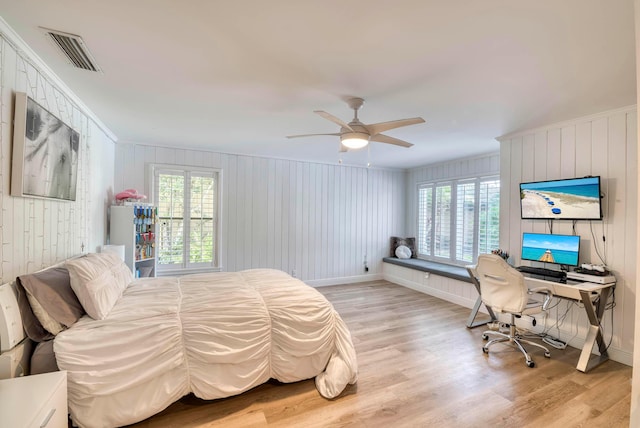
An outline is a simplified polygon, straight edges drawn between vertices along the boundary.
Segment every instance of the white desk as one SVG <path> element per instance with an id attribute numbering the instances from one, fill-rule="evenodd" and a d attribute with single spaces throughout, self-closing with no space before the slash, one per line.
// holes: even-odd
<path id="1" fill-rule="evenodd" d="M 578 371 L 586 372 L 608 360 L 609 359 L 600 324 L 608 299 L 616 283 L 601 284 L 586 282 L 570 281 L 566 284 L 529 277 L 525 274 L 525 282 L 529 288 L 545 287 L 551 289 L 555 297 L 582 302 L 589 321 L 589 329 L 576 367 Z M 478 292 L 479 296 L 467 322 L 467 327 L 471 328 L 485 323 L 473 323 L 481 304 L 480 286 L 475 275 L 475 266 L 466 266 L 470 276 Z M 597 343 L 600 355 L 592 355 L 593 346 Z M 492 319 L 496 318 L 491 308 L 485 305 Z"/>
<path id="2" fill-rule="evenodd" d="M 608 300 L 611 292 L 615 286 L 615 283 L 604 284 L 600 284 L 585 282 L 576 282 L 570 281 L 566 284 L 538 279 L 532 278 L 525 276 L 525 281 L 529 288 L 546 287 L 552 290 L 554 297 L 558 297 L 572 300 L 582 302 L 590 324 L 589 328 L 578 363 L 576 367 L 579 371 L 586 372 L 608 360 L 609 358 L 604 340 L 600 323 Z M 593 355 L 592 352 L 593 347 L 597 342 L 600 355 Z"/>
<path id="3" fill-rule="evenodd" d="M 472 283 L 475 287 L 478 293 L 478 297 L 466 323 L 467 328 L 473 328 L 484 325 L 497 320 L 497 318 L 490 306 L 485 306 L 490 317 L 490 320 L 484 321 L 476 321 L 475 319 L 477 316 L 480 308 L 483 304 L 481 297 L 480 285 L 477 279 L 475 269 L 475 265 L 467 265 L 466 268 Z"/>

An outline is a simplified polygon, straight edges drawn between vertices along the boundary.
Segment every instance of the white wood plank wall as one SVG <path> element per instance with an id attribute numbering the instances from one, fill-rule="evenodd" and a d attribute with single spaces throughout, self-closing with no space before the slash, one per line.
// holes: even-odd
<path id="1" fill-rule="evenodd" d="M 510 250 L 515 264 L 519 264 L 522 232 L 550 233 L 547 222 L 542 220 L 520 220 L 519 183 L 523 182 L 600 175 L 602 182 L 604 220 L 600 221 L 579 221 L 576 225 L 576 233 L 581 236 L 580 262 L 602 263 L 596 251 L 600 253 L 618 280 L 615 292 L 616 306 L 613 311 L 607 311 L 603 322 L 606 340 L 612 337 L 609 353 L 614 359 L 630 365 L 632 361 L 635 313 L 636 273 L 637 187 L 637 112 L 634 106 L 528 131 L 501 137 L 501 216 L 500 247 Z M 562 340 L 584 336 L 587 323 L 583 308 L 572 308 L 560 330 Z M 572 234 L 572 221 L 554 221 L 553 233 Z M 557 335 L 555 328 L 552 333 Z"/>
<path id="2" fill-rule="evenodd" d="M 222 229 L 221 260 L 223 270 L 228 271 L 262 267 L 281 269 L 315 285 L 362 281 L 381 277 L 382 268 L 381 259 L 387 254 L 390 236 L 404 234 L 405 172 L 401 170 L 389 170 L 276 159 L 184 149 L 159 147 L 130 143 L 118 143 L 116 147 L 115 168 L 115 192 L 128 188 L 134 188 L 148 192 L 147 166 L 151 163 L 201 166 L 222 169 Z M 364 272 L 365 255 L 369 266 L 369 273 Z"/>
<path id="3" fill-rule="evenodd" d="M 105 199 L 113 181 L 113 170 L 109 165 L 106 170 L 95 170 L 104 167 L 95 161 L 108 161 L 113 158 L 114 144 L 71 99 L 67 93 L 53 82 L 48 71 L 38 68 L 25 52 L 17 47 L 5 34 L 0 34 L 0 172 L 2 184 L 0 198 L 0 275 L 2 283 L 14 280 L 17 275 L 35 271 L 80 253 L 83 246 L 85 251 L 94 251 L 106 241 L 106 218 Z M 29 96 L 80 133 L 80 144 L 77 198 L 75 202 L 16 197 L 10 196 L 10 184 L 13 126 L 14 94 L 18 92 L 26 92 Z"/>

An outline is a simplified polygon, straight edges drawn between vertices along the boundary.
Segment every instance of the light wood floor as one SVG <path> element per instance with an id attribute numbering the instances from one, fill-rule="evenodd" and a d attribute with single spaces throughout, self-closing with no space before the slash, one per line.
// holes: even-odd
<path id="1" fill-rule="evenodd" d="M 335 400 L 327 400 L 318 395 L 312 380 L 286 385 L 272 383 L 260 386 L 237 397 L 205 402 L 192 396 L 185 397 L 161 413 L 134 426 L 142 427 L 398 427 L 628 427 L 632 368 L 610 361 L 585 374 L 574 369 L 580 352 L 572 347 L 563 351 L 552 348 L 551 359 L 544 358 L 541 351 L 530 349 L 537 367 L 527 368 L 521 353 L 503 345 L 494 345 L 488 357 L 482 353 L 482 327 L 468 329 L 464 326 L 470 310 L 385 281 L 318 288 L 334 305 L 350 328 L 358 356 L 359 380 Z"/>

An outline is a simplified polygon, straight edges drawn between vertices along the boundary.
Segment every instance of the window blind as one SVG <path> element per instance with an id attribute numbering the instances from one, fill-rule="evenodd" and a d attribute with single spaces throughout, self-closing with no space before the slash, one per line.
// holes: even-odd
<path id="1" fill-rule="evenodd" d="M 418 253 L 422 255 L 432 255 L 432 235 L 433 199 L 433 185 L 428 185 L 419 187 L 418 192 Z"/>
<path id="2" fill-rule="evenodd" d="M 499 217 L 500 195 L 500 184 L 499 180 L 488 180 L 480 183 L 479 194 L 479 225 L 478 248 L 478 253 L 489 253 L 494 249 L 499 248 Z"/>
<path id="3" fill-rule="evenodd" d="M 475 224 L 476 198 L 476 182 L 457 183 L 456 210 L 456 260 L 461 261 L 469 262 L 473 261 L 474 255 Z"/>
<path id="4" fill-rule="evenodd" d="M 434 256 L 450 258 L 451 226 L 451 185 L 438 185 L 435 189 L 435 215 Z"/>

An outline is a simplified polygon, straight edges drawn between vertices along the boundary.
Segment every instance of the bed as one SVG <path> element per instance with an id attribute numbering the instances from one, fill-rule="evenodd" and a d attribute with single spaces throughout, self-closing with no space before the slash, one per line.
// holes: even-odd
<path id="1" fill-rule="evenodd" d="M 44 349 L 52 344 L 57 368 L 67 371 L 69 411 L 73 422 L 81 427 L 112 427 L 135 423 L 156 414 L 183 396 L 192 393 L 201 399 L 215 399 L 236 395 L 272 379 L 285 383 L 314 378 L 317 390 L 325 398 L 335 398 L 350 384 L 357 382 L 357 361 L 349 330 L 331 304 L 315 289 L 281 271 L 266 269 L 201 274 L 170 278 L 149 278 L 133 280 L 131 273 L 115 254 L 89 254 L 69 261 L 62 266 L 18 278 L 16 282 L 23 324 L 29 337 L 40 342 L 38 349 Z M 34 358 L 44 354 L 36 351 Z"/>

